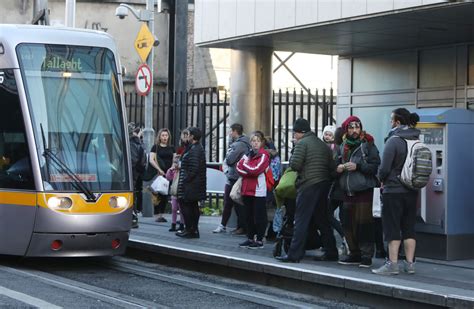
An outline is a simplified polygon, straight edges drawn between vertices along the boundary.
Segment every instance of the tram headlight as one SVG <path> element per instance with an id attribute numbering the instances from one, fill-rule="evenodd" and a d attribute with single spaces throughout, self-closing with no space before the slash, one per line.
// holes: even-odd
<path id="1" fill-rule="evenodd" d="M 49 208 L 50 207 L 52 209 L 69 209 L 71 208 L 73 203 L 71 199 L 68 197 L 50 197 L 47 203 Z"/>
<path id="2" fill-rule="evenodd" d="M 126 208 L 129 206 L 129 202 L 128 199 L 122 196 L 112 196 L 109 200 L 109 205 L 113 208 Z"/>

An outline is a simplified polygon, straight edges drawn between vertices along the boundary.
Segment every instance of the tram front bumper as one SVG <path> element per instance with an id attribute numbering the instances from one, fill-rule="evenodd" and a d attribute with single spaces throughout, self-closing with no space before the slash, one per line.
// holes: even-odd
<path id="1" fill-rule="evenodd" d="M 29 247 L 25 256 L 32 257 L 86 257 L 107 256 L 120 255 L 124 254 L 127 246 L 129 236 L 129 232 L 112 232 L 110 233 L 89 233 L 85 234 L 77 233 L 62 234 L 42 233 L 33 233 Z"/>

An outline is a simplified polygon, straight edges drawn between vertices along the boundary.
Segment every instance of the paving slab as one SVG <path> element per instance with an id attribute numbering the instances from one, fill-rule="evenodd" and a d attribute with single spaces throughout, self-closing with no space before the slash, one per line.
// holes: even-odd
<path id="1" fill-rule="evenodd" d="M 398 299 L 414 301 L 426 304 L 451 307 L 474 308 L 474 260 L 452 261 L 442 261 L 418 258 L 416 265 L 416 274 L 412 275 L 406 274 L 401 271 L 398 276 L 381 276 L 372 274 L 370 269 L 363 269 L 356 266 L 348 266 L 340 265 L 335 262 L 324 262 L 314 261 L 312 257 L 321 253 L 316 250 L 307 251 L 306 257 L 299 263 L 281 263 L 273 258 L 272 253 L 274 243 L 270 241 L 265 242 L 265 248 L 252 250 L 238 247 L 239 242 L 245 241 L 245 237 L 233 235 L 229 232 L 216 234 L 211 232 L 220 223 L 220 218 L 203 216 L 200 220 L 200 239 L 183 239 L 168 231 L 171 223 L 156 223 L 153 218 L 140 218 L 140 228 L 132 230 L 129 243 L 130 247 L 157 253 L 180 257 L 197 261 L 202 261 L 218 265 L 294 279 L 312 283 L 379 295 Z M 380 259 L 374 259 L 373 268 L 379 267 L 384 261 Z"/>

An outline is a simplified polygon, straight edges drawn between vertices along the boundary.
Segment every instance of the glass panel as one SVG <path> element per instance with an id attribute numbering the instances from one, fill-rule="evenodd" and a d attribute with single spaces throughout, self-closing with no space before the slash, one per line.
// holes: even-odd
<path id="1" fill-rule="evenodd" d="M 54 45 L 21 44 L 17 49 L 22 73 L 29 102 L 35 136 L 39 151 L 39 157 L 45 190 L 74 190 L 70 176 L 50 158 L 46 160 L 43 152 L 48 149 L 92 190 L 128 190 L 128 171 L 126 155 L 124 151 L 125 139 L 114 55 L 111 51 L 103 48 Z"/>
<path id="2" fill-rule="evenodd" d="M 19 189 L 35 189 L 32 173 L 30 158 L 24 124 L 16 82 L 14 77 L 13 70 L 0 70 L 0 111 L 0 147 L 0 188 Z"/>
<path id="3" fill-rule="evenodd" d="M 443 87 L 454 86 L 455 84 L 455 70 L 456 52 L 454 48 L 450 47 L 451 48 L 432 49 L 420 51 L 419 70 L 419 88 Z"/>
<path id="4" fill-rule="evenodd" d="M 474 46 L 469 46 L 468 57 L 468 84 L 470 85 L 474 85 Z"/>
<path id="5" fill-rule="evenodd" d="M 361 92 L 384 91 L 408 89 L 416 89 L 416 54 L 413 52 L 402 53 L 354 58 L 353 63 L 353 92 Z"/>

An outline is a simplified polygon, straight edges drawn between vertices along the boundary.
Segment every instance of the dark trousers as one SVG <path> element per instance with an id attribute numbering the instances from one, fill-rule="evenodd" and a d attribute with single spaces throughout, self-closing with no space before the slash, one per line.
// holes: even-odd
<path id="1" fill-rule="evenodd" d="M 184 217 L 185 225 L 185 229 L 190 232 L 198 232 L 198 224 L 200 216 L 200 212 L 199 208 L 198 201 L 194 201 L 196 202 L 180 202 L 181 210 Z"/>
<path id="2" fill-rule="evenodd" d="M 225 186 L 224 197 L 224 207 L 221 222 L 222 226 L 226 226 L 230 217 L 232 213 L 232 208 L 235 208 L 235 210 L 237 217 L 237 224 L 238 224 L 237 228 L 246 228 L 246 222 L 245 224 L 246 219 L 242 214 L 242 210 L 243 206 L 236 203 L 230 198 L 230 193 L 232 189 L 232 188 L 236 181 L 232 180 L 230 184 L 226 184 Z"/>
<path id="3" fill-rule="evenodd" d="M 139 176 L 138 178 L 134 183 L 134 210 L 140 212 L 142 211 L 142 206 L 143 196 L 142 198 L 143 182 L 142 180 Z"/>
<path id="4" fill-rule="evenodd" d="M 324 250 L 326 254 L 338 256 L 335 239 L 328 218 L 328 206 L 327 199 L 330 183 L 326 182 L 321 182 L 323 183 L 314 184 L 302 190 L 298 190 L 296 200 L 295 219 L 295 223 L 293 235 L 288 255 L 292 259 L 299 260 L 304 257 L 309 224 L 313 217 L 320 231 Z"/>
<path id="5" fill-rule="evenodd" d="M 342 211 L 340 206 L 342 206 L 342 201 L 338 200 L 331 199 L 329 202 L 329 207 L 328 216 L 330 224 L 333 229 L 337 231 L 341 238 L 344 238 L 344 234 L 341 222 L 334 217 L 334 213 L 337 208 L 340 207 L 339 212 L 339 218 L 341 218 L 341 213 Z"/>
<path id="6" fill-rule="evenodd" d="M 262 241 L 264 236 L 267 224 L 266 199 L 266 197 L 243 196 L 243 199 L 246 210 L 247 234 L 248 239 L 253 239 L 256 234 L 257 241 Z"/>
<path id="7" fill-rule="evenodd" d="M 374 240 L 375 236 L 374 227 L 374 222 L 372 212 L 373 190 L 372 189 L 361 192 L 357 192 L 355 196 L 347 197 L 343 205 L 343 217 L 342 224 L 347 243 L 349 247 L 350 254 L 357 257 L 368 258 L 372 258 L 374 251 Z"/>
<path id="8" fill-rule="evenodd" d="M 167 195 L 163 195 L 159 194 L 159 199 L 160 199 L 158 204 L 154 206 L 154 213 L 157 214 L 162 214 L 165 212 L 167 204 L 168 204 L 168 197 Z"/>

